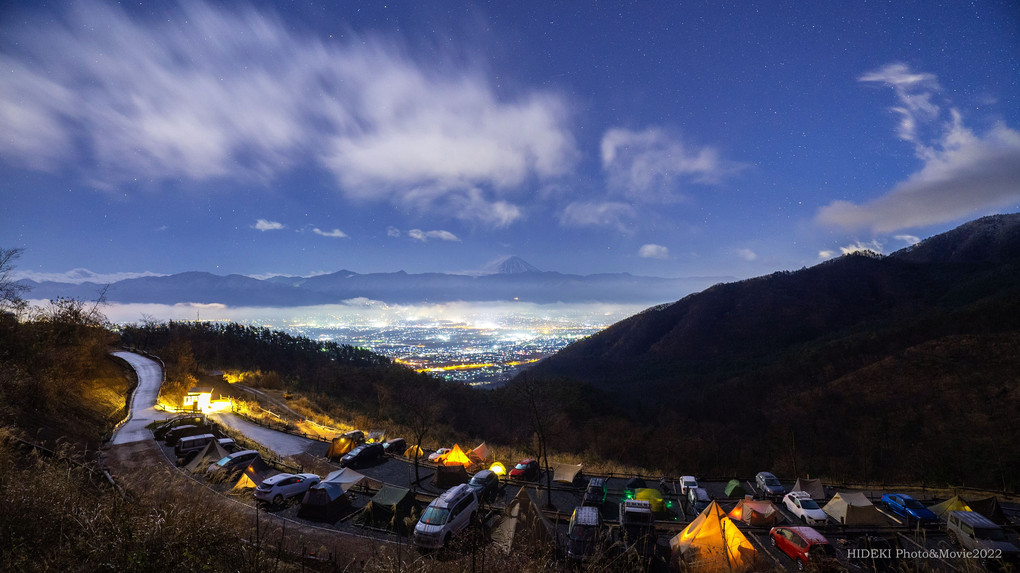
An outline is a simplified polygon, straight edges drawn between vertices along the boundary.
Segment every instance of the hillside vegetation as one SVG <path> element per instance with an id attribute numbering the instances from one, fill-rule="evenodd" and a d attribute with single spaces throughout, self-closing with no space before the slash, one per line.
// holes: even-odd
<path id="1" fill-rule="evenodd" d="M 765 468 L 786 476 L 808 473 L 845 481 L 970 485 L 1015 490 L 1020 483 L 1020 427 L 1016 419 L 1020 396 L 1020 215 L 986 217 L 883 258 L 873 254 L 850 255 L 809 268 L 716 286 L 672 304 L 650 309 L 569 347 L 531 369 L 530 376 L 579 381 L 612 394 L 628 406 L 629 420 L 664 447 L 658 452 L 629 452 L 642 464 L 663 456 L 669 466 L 697 473 L 750 475 Z"/>

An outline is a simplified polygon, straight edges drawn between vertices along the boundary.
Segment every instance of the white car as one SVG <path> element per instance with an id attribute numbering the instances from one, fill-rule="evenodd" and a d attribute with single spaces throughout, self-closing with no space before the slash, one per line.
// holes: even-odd
<path id="1" fill-rule="evenodd" d="M 448 490 L 432 501 L 423 513 L 414 530 L 413 539 L 416 546 L 423 549 L 435 549 L 445 546 L 451 538 L 466 528 L 475 518 L 478 508 L 478 501 L 474 490 L 467 484 L 460 484 Z"/>
<path id="2" fill-rule="evenodd" d="M 827 515 L 811 497 L 807 492 L 801 491 L 793 491 L 784 496 L 783 501 L 786 508 L 796 516 L 809 525 L 821 525 L 826 523 L 827 519 Z"/>
<path id="3" fill-rule="evenodd" d="M 680 481 L 680 487 L 681 495 L 687 496 L 690 489 L 695 489 L 699 487 L 697 480 L 694 476 L 681 476 Z"/>
<path id="4" fill-rule="evenodd" d="M 433 462 L 438 462 L 441 458 L 453 450 L 450 448 L 440 448 L 428 456 L 428 461 Z"/>
<path id="5" fill-rule="evenodd" d="M 314 474 L 306 473 L 295 474 L 281 473 L 266 479 L 255 489 L 254 496 L 256 500 L 273 503 L 279 505 L 286 499 L 304 495 L 311 486 L 320 482 L 320 477 Z"/>

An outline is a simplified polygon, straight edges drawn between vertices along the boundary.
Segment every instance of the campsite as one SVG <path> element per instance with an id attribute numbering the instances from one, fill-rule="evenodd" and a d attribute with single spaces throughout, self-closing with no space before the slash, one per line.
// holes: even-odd
<path id="1" fill-rule="evenodd" d="M 295 458 L 258 460 L 230 478 L 211 478 L 201 470 L 226 452 L 215 441 L 179 470 L 236 501 L 255 506 L 251 490 L 266 477 L 282 472 L 313 471 L 323 478 L 304 495 L 285 504 L 261 506 L 270 515 L 363 539 L 408 542 L 417 520 L 428 503 L 451 486 L 469 481 L 470 475 L 494 462 L 485 443 L 469 449 L 456 444 L 434 462 L 421 460 L 421 481 L 414 480 L 414 447 L 389 447 L 382 461 L 357 470 L 338 467 L 337 444 L 350 448 L 349 434 L 333 442 L 310 442 L 304 454 Z M 603 558 L 614 560 L 632 559 L 618 524 L 620 503 L 627 500 L 646 500 L 654 515 L 655 551 L 643 564 L 649 571 L 685 567 L 697 571 L 792 569 L 797 564 L 770 543 L 769 530 L 778 525 L 801 525 L 798 519 L 781 504 L 767 499 L 750 478 L 714 478 L 698 480 L 713 500 L 700 514 L 687 501 L 675 479 L 646 476 L 599 475 L 606 480 L 608 496 L 597 506 L 605 523 Z M 946 534 L 938 527 L 913 527 L 880 506 L 883 491 L 836 488 L 807 477 L 782 481 L 785 489 L 807 491 L 829 517 L 826 525 L 814 527 L 831 542 L 841 567 L 858 566 L 865 546 L 899 548 L 935 570 L 947 568 L 952 561 L 936 557 L 950 547 Z M 541 471 L 536 481 L 515 481 L 503 476 L 496 496 L 480 513 L 476 531 L 484 541 L 506 550 L 546 547 L 556 551 L 566 546 L 568 520 L 574 508 L 581 505 L 589 475 L 581 465 L 557 464 Z M 937 492 L 910 491 L 915 498 L 925 501 L 938 516 L 954 510 L 976 510 L 1012 530 L 1014 537 L 1019 524 L 1017 506 L 986 496 L 938 496 Z M 461 543 L 454 543 L 447 560 L 467 551 Z M 163 444 L 162 450 L 169 461 L 173 460 L 173 449 Z M 300 460 L 309 463 L 309 467 L 288 465 Z M 547 476 L 553 488 L 545 488 Z"/>

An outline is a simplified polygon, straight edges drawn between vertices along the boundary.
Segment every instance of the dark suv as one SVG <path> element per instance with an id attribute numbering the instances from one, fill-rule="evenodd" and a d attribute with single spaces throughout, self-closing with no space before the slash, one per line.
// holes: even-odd
<path id="1" fill-rule="evenodd" d="M 582 499 L 582 506 L 588 506 L 601 507 L 605 501 L 607 496 L 607 487 L 605 478 L 592 477 L 589 482 Z"/>
<path id="2" fill-rule="evenodd" d="M 359 445 L 342 457 L 339 464 L 343 467 L 355 467 L 365 465 L 383 457 L 385 450 L 382 443 L 376 442 Z"/>

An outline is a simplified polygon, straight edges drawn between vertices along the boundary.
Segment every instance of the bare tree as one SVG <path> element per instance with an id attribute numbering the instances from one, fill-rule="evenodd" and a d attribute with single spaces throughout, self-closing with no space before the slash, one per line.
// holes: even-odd
<path id="1" fill-rule="evenodd" d="M 525 373 L 516 380 L 513 387 L 517 397 L 522 403 L 529 416 L 535 439 L 539 457 L 545 470 L 547 491 L 547 507 L 553 507 L 551 495 L 552 491 L 551 483 L 552 479 L 552 473 L 549 469 L 548 451 L 550 434 L 559 421 L 560 413 L 548 395 L 543 383 Z"/>
<path id="2" fill-rule="evenodd" d="M 415 385 L 400 398 L 405 408 L 405 417 L 415 443 L 414 461 L 415 475 L 415 483 L 420 482 L 420 457 L 422 450 L 422 444 L 426 437 L 436 424 L 443 409 L 442 404 L 421 385 Z"/>
<path id="3" fill-rule="evenodd" d="M 0 312 L 10 312 L 17 315 L 24 311 L 27 302 L 22 298 L 22 294 L 28 291 L 29 287 L 15 281 L 13 277 L 14 263 L 21 255 L 25 249 L 19 248 L 5 249 L 0 247 Z"/>

